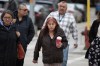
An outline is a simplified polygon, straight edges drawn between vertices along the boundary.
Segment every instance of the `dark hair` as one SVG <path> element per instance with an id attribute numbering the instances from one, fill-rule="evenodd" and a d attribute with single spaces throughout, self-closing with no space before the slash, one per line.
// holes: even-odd
<path id="1" fill-rule="evenodd" d="M 17 2 L 14 0 L 9 0 L 7 9 L 12 11 L 13 12 L 17 10 Z"/>
<path id="2" fill-rule="evenodd" d="M 62 1 L 58 3 L 58 6 L 62 5 L 62 2 L 64 5 L 65 3 L 67 8 L 67 3 L 66 1 Z"/>
<path id="3" fill-rule="evenodd" d="M 57 21 L 54 17 L 49 17 L 46 22 L 45 27 L 41 30 L 42 32 L 41 31 L 42 34 L 41 35 L 43 36 L 47 34 L 48 34 L 49 30 L 47 25 L 50 20 L 51 20 L 56 23 L 56 26 L 54 32 L 55 34 L 57 31 L 57 27 L 58 29 L 59 25 Z"/>
<path id="4" fill-rule="evenodd" d="M 100 10 L 97 14 L 97 20 L 100 21 Z"/>
<path id="5" fill-rule="evenodd" d="M 100 11 L 96 14 L 99 16 L 100 16 Z"/>
<path id="6" fill-rule="evenodd" d="M 5 14 L 9 14 L 13 17 L 11 18 L 14 18 L 13 12 L 9 10 L 5 10 L 2 14 L 1 17 L 2 22 L 3 20 L 3 18 Z"/>
<path id="7" fill-rule="evenodd" d="M 66 2 L 66 0 L 61 0 L 58 2 Z"/>

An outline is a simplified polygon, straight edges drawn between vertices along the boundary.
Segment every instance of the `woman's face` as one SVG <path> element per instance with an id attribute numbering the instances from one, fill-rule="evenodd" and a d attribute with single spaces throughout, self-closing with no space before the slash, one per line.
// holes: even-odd
<path id="1" fill-rule="evenodd" d="M 13 19 L 11 15 L 7 13 L 6 13 L 3 18 L 4 25 L 6 25 L 6 26 L 10 25 Z"/>
<path id="2" fill-rule="evenodd" d="M 54 31 L 55 27 L 56 27 L 56 23 L 51 20 L 47 23 L 47 24 L 49 31 Z"/>
<path id="3" fill-rule="evenodd" d="M 24 7 L 20 7 L 18 11 L 18 13 L 22 16 L 26 16 L 28 14 L 28 10 L 26 6 L 22 6 Z"/>

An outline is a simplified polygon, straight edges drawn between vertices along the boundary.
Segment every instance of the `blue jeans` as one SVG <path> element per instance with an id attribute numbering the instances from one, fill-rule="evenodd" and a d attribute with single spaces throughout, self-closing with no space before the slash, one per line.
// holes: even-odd
<path id="1" fill-rule="evenodd" d="M 64 49 L 63 50 L 63 61 L 62 66 L 67 66 L 68 55 L 69 45 Z"/>

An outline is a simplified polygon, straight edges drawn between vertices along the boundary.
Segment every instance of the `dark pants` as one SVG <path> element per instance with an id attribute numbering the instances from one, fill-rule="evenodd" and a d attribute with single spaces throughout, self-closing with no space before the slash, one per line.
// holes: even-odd
<path id="1" fill-rule="evenodd" d="M 24 62 L 24 59 L 17 59 L 17 61 L 16 66 L 23 66 Z"/>

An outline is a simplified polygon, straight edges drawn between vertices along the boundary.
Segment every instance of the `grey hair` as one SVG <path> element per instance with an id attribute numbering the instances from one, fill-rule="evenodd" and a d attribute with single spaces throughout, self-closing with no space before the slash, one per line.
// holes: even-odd
<path id="1" fill-rule="evenodd" d="M 63 4 L 65 4 L 67 7 L 67 2 L 66 1 L 62 1 L 58 3 L 58 7 L 59 6 Z"/>
<path id="2" fill-rule="evenodd" d="M 18 9 L 23 8 L 21 7 L 26 6 L 26 3 L 22 3 L 18 5 Z"/>

